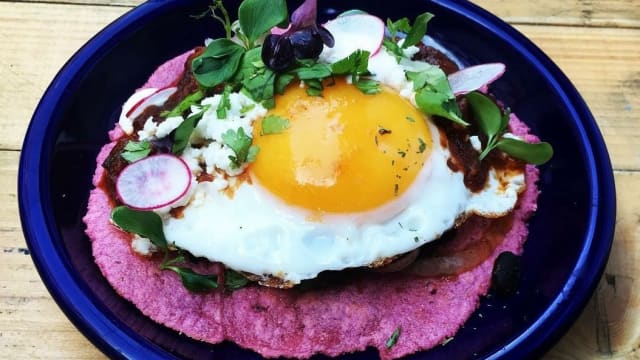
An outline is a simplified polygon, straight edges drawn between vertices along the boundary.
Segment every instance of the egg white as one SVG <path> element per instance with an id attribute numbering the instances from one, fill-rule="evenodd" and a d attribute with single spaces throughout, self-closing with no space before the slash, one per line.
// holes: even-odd
<path id="1" fill-rule="evenodd" d="M 473 193 L 464 186 L 462 173 L 452 171 L 447 165 L 450 154 L 448 149 L 440 146 L 438 128 L 425 116 L 434 139 L 432 151 L 413 184 L 397 199 L 371 211 L 345 214 L 325 214 L 320 218 L 308 210 L 288 205 L 273 195 L 254 179 L 251 183 L 240 181 L 233 177 L 244 169 L 231 169 L 228 158 L 230 151 L 221 141 L 220 136 L 226 130 L 242 127 L 248 135 L 252 133 L 252 124 L 267 112 L 258 103 L 250 114 L 240 114 L 238 110 L 252 101 L 240 94 L 232 94 L 232 108 L 228 119 L 216 119 L 215 108 L 220 96 L 203 100 L 203 104 L 212 105 L 199 124 L 192 139 L 197 146 L 187 148 L 182 156 L 197 177 L 202 171 L 218 175 L 213 182 L 194 182 L 187 198 L 179 205 L 186 205 L 180 218 L 171 217 L 166 211 L 159 212 L 163 218 L 164 232 L 168 242 L 197 256 L 224 263 L 229 268 L 257 275 L 264 278 L 276 277 L 291 285 L 316 277 L 322 271 L 364 266 L 410 251 L 437 239 L 469 214 L 478 214 L 494 217 L 504 215 L 514 208 L 518 195 L 524 188 L 524 174 L 512 174 L 506 179 L 491 169 L 488 183 L 482 191 Z M 406 79 L 403 66 L 391 55 L 382 50 L 368 63 L 375 79 L 397 91 L 399 95 L 410 100 L 415 106 L 412 82 Z M 321 55 L 320 60 L 330 61 L 330 51 Z M 128 131 L 126 119 L 121 119 L 121 125 Z M 142 95 L 138 94 L 128 102 L 133 103 Z M 231 197 L 229 187 L 235 188 Z"/>

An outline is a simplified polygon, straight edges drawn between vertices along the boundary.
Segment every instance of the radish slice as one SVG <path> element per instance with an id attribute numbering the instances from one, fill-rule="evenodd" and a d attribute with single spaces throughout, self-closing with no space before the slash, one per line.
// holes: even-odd
<path id="1" fill-rule="evenodd" d="M 501 63 L 489 63 L 480 65 L 468 67 L 449 75 L 448 78 L 450 85 L 454 95 L 463 95 L 481 88 L 490 84 L 502 76 L 505 71 L 505 65 Z"/>
<path id="2" fill-rule="evenodd" d="M 342 59 L 359 49 L 369 51 L 372 57 L 378 53 L 382 45 L 385 32 L 385 23 L 380 19 L 372 15 L 364 14 L 355 14 L 339 17 L 330 21 L 323 25 L 333 36 L 335 40 L 335 44 L 333 48 L 324 50 L 328 53 L 328 62 L 334 62 Z"/>
<path id="3" fill-rule="evenodd" d="M 147 107 L 152 106 L 162 106 L 168 99 L 172 95 L 177 91 L 177 87 L 166 87 L 158 90 L 151 95 L 141 100 L 136 104 L 127 112 L 126 117 L 133 120 L 137 118 Z"/>
<path id="4" fill-rule="evenodd" d="M 125 167 L 116 180 L 116 187 L 117 195 L 124 204 L 134 209 L 141 210 L 151 210 L 161 208 L 172 204 L 178 201 L 188 192 L 192 179 L 192 174 L 187 164 L 181 158 L 168 154 L 148 156 Z"/>
<path id="5" fill-rule="evenodd" d="M 123 106 L 119 119 L 119 124 L 121 129 L 127 134 L 132 134 L 134 130 L 132 120 L 127 117 L 127 114 L 130 113 L 134 106 L 137 106 L 140 102 L 159 90 L 155 88 L 144 88 L 137 91 L 127 100 Z"/>

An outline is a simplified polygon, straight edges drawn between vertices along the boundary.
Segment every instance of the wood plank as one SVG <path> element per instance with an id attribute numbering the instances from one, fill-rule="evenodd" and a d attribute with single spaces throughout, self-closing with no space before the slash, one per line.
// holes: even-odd
<path id="1" fill-rule="evenodd" d="M 640 279 L 640 199 L 640 172 L 615 172 L 617 192 L 617 222 L 611 254 L 604 276 L 601 280 L 595 293 L 583 313 L 568 333 L 546 356 L 545 360 L 594 359 L 639 359 L 640 355 L 637 351 L 640 343 L 640 288 L 637 283 Z"/>
<path id="2" fill-rule="evenodd" d="M 29 255 L 20 226 L 16 196 L 18 163 L 20 153 L 16 151 L 0 151 L 0 351 L 4 359 L 98 359 L 104 357 L 69 321 L 49 295 L 37 272 Z"/>
<path id="3" fill-rule="evenodd" d="M 593 26 L 622 27 L 640 27 L 640 7 L 635 0 L 607 0 L 593 1 L 577 0 L 557 1 L 551 2 L 547 0 L 514 1 L 508 0 L 471 0 L 473 2 L 510 23 L 527 24 L 580 25 Z M 125 6 L 136 6 L 142 3 L 142 0 L 63 0 L 62 3 Z M 43 0 L 22 0 L 26 2 L 40 2 Z"/>
<path id="4" fill-rule="evenodd" d="M 35 108 L 42 94 L 57 72 L 74 52 L 78 49 L 92 36 L 129 9 L 118 7 L 89 7 L 70 5 L 0 2 L 0 77 L 1 81 L 0 86 L 0 106 L 0 122 L 3 130 L 0 136 L 0 149 L 20 149 L 25 131 Z"/>
<path id="5" fill-rule="evenodd" d="M 640 28 L 640 6 L 636 0 L 601 0 L 597 1 L 573 0 L 557 1 L 539 0 L 517 1 L 507 0 L 473 0 L 471 1 L 498 16 L 509 23 L 526 24 L 532 24 L 586 26 L 627 27 Z"/>
<path id="6" fill-rule="evenodd" d="M 634 111 L 640 107 L 640 29 L 611 29 L 521 25 L 517 28 L 534 41 L 562 68 L 575 84 L 589 105 L 603 132 L 616 168 L 621 169 L 640 169 L 640 149 L 638 119 Z M 0 65 L 0 77 L 5 79 L 0 85 L 0 92 L 16 95 L 0 97 L 0 108 L 5 109 L 0 115 L 0 121 L 6 131 L 0 132 L 0 149 L 19 149 L 29 120 L 40 96 L 57 71 L 70 55 L 97 31 L 124 12 L 126 8 L 87 6 L 11 3 L 0 2 Z M 33 66 L 33 58 L 28 54 L 38 54 L 38 66 Z"/>

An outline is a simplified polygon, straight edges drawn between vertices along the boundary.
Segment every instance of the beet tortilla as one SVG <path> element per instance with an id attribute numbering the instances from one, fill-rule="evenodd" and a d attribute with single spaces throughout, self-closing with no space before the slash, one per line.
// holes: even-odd
<path id="1" fill-rule="evenodd" d="M 474 268 L 453 278 L 438 277 L 424 278 L 403 274 L 385 274 L 373 273 L 359 277 L 357 281 L 323 289 L 304 291 L 275 289 L 258 286 L 251 286 L 232 292 L 191 293 L 184 288 L 177 274 L 159 269 L 159 262 L 135 254 L 130 247 L 131 235 L 121 231 L 110 223 L 111 201 L 100 183 L 104 172 L 101 165 L 123 132 L 117 126 L 110 134 L 112 142 L 104 146 L 97 158 L 97 168 L 93 178 L 95 189 L 91 191 L 87 214 L 84 218 L 96 263 L 115 290 L 153 320 L 190 337 L 210 343 L 217 343 L 228 340 L 268 357 L 284 356 L 306 358 L 318 353 L 334 356 L 373 347 L 378 349 L 382 359 L 391 359 L 436 346 L 455 334 L 478 306 L 480 297 L 488 292 L 494 260 L 503 250 L 520 254 L 528 233 L 526 221 L 536 211 L 538 170 L 529 164 L 526 169 L 527 188 L 521 195 L 513 215 L 513 225 L 503 240 L 484 261 Z M 160 88 L 174 83 L 183 71 L 188 52 L 165 63 L 152 75 L 144 86 Z M 475 242 L 491 221 L 479 218 L 472 218 L 456 231 L 455 244 Z M 512 132 L 528 141 L 538 141 L 534 135 L 528 135 L 528 127 L 512 115 L 510 123 Z M 385 344 L 397 328 L 401 331 L 395 345 L 388 349 Z"/>

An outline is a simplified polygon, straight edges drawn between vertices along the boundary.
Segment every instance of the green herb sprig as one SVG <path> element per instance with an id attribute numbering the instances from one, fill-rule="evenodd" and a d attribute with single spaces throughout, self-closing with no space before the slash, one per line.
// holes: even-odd
<path id="1" fill-rule="evenodd" d="M 230 129 L 222 135 L 223 142 L 230 148 L 231 148 L 235 155 L 230 155 L 229 158 L 232 163 L 232 167 L 239 168 L 244 162 L 254 162 L 260 149 L 257 145 L 252 145 L 252 138 L 246 134 L 243 128 L 239 127 L 236 131 Z"/>
<path id="2" fill-rule="evenodd" d="M 507 109 L 504 113 L 497 104 L 490 98 L 486 95 L 479 92 L 471 92 L 465 96 L 470 105 L 478 126 L 487 138 L 487 143 L 484 149 L 480 155 L 481 160 L 485 158 L 490 152 L 496 148 L 504 152 L 513 157 L 535 165 L 540 165 L 545 163 L 550 160 L 553 155 L 553 149 L 549 143 L 543 142 L 533 144 L 517 139 L 503 137 L 508 125 L 510 113 Z"/>
<path id="3" fill-rule="evenodd" d="M 153 211 L 140 211 L 129 208 L 125 206 L 120 206 L 113 209 L 111 213 L 111 220 L 116 226 L 125 231 L 131 233 L 147 238 L 159 249 L 164 252 L 164 257 L 163 262 L 158 266 L 162 270 L 169 270 L 178 274 L 184 287 L 191 292 L 205 292 L 219 288 L 217 275 L 200 274 L 187 267 L 176 265 L 186 262 L 184 257 L 180 252 L 176 257 L 171 257 L 168 243 L 163 232 L 162 221 L 161 217 Z M 249 282 L 245 277 L 235 271 L 227 269 L 224 274 L 225 282 L 224 287 L 229 290 L 235 290 L 246 286 Z"/>
<path id="4" fill-rule="evenodd" d="M 138 142 L 134 141 L 128 141 L 124 148 L 124 150 L 121 154 L 122 158 L 131 163 L 132 163 L 146 157 L 150 154 L 151 150 L 151 144 L 147 141 L 142 141 Z"/>

